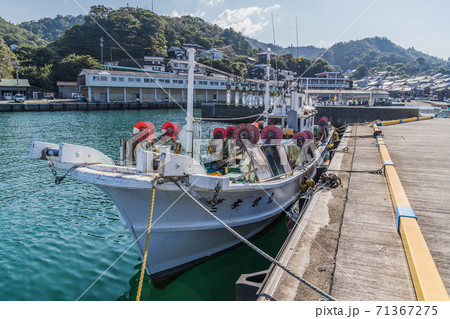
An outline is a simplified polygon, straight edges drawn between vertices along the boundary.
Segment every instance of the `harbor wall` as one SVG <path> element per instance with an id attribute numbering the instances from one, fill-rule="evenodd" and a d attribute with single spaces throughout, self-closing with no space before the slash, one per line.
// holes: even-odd
<path id="1" fill-rule="evenodd" d="M 377 120 L 389 120 L 414 117 L 419 116 L 419 110 L 417 109 L 404 107 L 376 107 L 342 106 L 327 106 L 323 107 L 316 107 L 318 114 L 315 118 L 316 122 L 323 116 L 328 117 L 334 125 L 339 125 L 355 123 L 371 122 Z M 255 108 L 228 106 L 223 104 L 203 103 L 201 107 L 202 109 L 202 118 L 216 118 L 217 120 L 249 116 L 262 113 L 263 111 L 263 107 Z M 255 118 L 251 118 L 240 121 L 243 122 L 249 122 Z"/>
<path id="2" fill-rule="evenodd" d="M 418 109 L 403 107 L 369 107 L 347 106 L 340 107 L 330 106 L 325 107 L 316 107 L 318 111 L 318 115 L 316 117 L 316 121 L 323 116 L 329 118 L 334 125 L 370 122 L 377 120 L 385 121 L 390 120 L 415 117 L 419 116 L 419 111 Z"/>
<path id="3" fill-rule="evenodd" d="M 153 102 L 131 103 L 122 102 L 116 103 L 87 103 L 65 102 L 59 103 L 55 102 L 53 103 L 35 103 L 31 104 L 23 103 L 16 103 L 0 104 L 0 112 L 12 112 L 47 111 L 82 111 L 105 110 L 125 110 L 148 109 L 177 109 L 181 107 L 186 110 L 186 103 L 181 103 L 177 104 L 172 102 Z M 200 108 L 200 103 L 194 103 L 194 108 Z"/>

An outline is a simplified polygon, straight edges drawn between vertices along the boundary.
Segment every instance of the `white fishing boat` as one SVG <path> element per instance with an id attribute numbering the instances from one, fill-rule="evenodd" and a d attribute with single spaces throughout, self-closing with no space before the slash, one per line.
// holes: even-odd
<path id="1" fill-rule="evenodd" d="M 320 118 L 318 132 L 313 137 L 315 109 L 307 104 L 307 95 L 293 89 L 275 103 L 271 99 L 266 84 L 265 105 L 265 123 L 261 133 L 255 125 L 241 124 L 234 128 L 216 130 L 208 148 L 207 154 L 201 155 L 201 127 L 193 118 L 194 53 L 190 49 L 189 58 L 187 123 L 182 130 L 174 123 L 166 123 L 160 136 L 156 137 L 152 123 L 142 122 L 135 126 L 135 136 L 121 142 L 121 155 L 118 163 L 100 152 L 88 147 L 63 143 L 55 144 L 33 141 L 30 154 L 30 158 L 49 161 L 52 168 L 64 169 L 76 179 L 97 186 L 109 196 L 118 208 L 121 222 L 131 233 L 142 257 L 145 251 L 147 230 L 152 203 L 154 201 L 146 269 L 153 282 L 175 275 L 240 243 L 239 239 L 198 206 L 207 207 L 210 212 L 245 238 L 251 238 L 265 229 L 298 199 L 301 182 L 314 176 L 317 168 L 324 160 L 331 137 L 332 129 L 326 118 Z M 293 138 L 286 138 L 286 134 L 293 134 Z"/>

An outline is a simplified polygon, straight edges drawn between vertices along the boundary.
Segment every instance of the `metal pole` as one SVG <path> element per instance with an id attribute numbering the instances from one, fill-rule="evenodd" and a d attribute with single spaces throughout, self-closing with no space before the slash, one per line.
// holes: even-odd
<path id="1" fill-rule="evenodd" d="M 298 35 L 298 29 L 297 20 L 297 16 L 296 19 L 296 30 L 297 46 L 297 51 L 296 49 L 297 53 L 297 59 L 299 56 L 299 50 Z"/>
<path id="2" fill-rule="evenodd" d="M 104 44 L 103 46 L 103 44 L 104 40 L 102 35 L 100 39 L 101 56 L 101 64 L 104 64 L 103 51 Z"/>
<path id="3" fill-rule="evenodd" d="M 265 124 L 266 127 L 268 124 L 268 118 L 267 114 L 270 107 L 269 87 L 270 73 L 270 62 L 271 56 L 270 58 L 271 51 L 269 47 L 267 50 L 267 54 L 266 73 L 265 92 L 265 93 L 264 99 L 265 109 L 264 113 L 266 113 Z"/>
<path id="4" fill-rule="evenodd" d="M 15 62 L 16 68 L 16 75 L 17 85 L 21 84 L 19 82 L 19 62 Z"/>
<path id="5" fill-rule="evenodd" d="M 186 123 L 187 121 L 186 130 L 186 155 L 192 157 L 193 157 L 193 110 L 194 88 L 194 80 L 195 58 L 195 49 L 191 48 L 187 49 L 188 57 L 188 81 L 187 104 L 187 112 Z"/>

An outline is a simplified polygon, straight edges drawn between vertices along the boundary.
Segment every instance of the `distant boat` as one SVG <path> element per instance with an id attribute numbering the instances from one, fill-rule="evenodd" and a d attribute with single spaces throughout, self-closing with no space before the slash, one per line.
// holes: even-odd
<path id="1" fill-rule="evenodd" d="M 313 137 L 315 109 L 308 105 L 308 95 L 291 90 L 282 98 L 274 99 L 269 96 L 266 88 L 264 122 L 239 125 L 226 130 L 219 128 L 215 130 L 213 139 L 209 141 L 206 154 L 200 155 L 201 126 L 193 121 L 193 78 L 194 61 L 192 50 L 190 57 L 187 125 L 181 130 L 177 124 L 168 122 L 164 124 L 160 135 L 156 137 L 154 125 L 146 121 L 136 124 L 133 137 L 122 141 L 120 163 L 116 164 L 113 160 L 95 149 L 63 143 L 53 144 L 36 141 L 32 143 L 30 157 L 47 161 L 58 168 L 70 170 L 72 176 L 81 181 L 95 185 L 105 192 L 115 203 L 120 213 L 120 220 L 133 236 L 140 254 L 144 255 L 153 188 L 157 180 L 146 270 L 154 283 L 175 275 L 240 243 L 239 239 L 198 206 L 202 205 L 245 238 L 251 238 L 264 230 L 285 210 L 299 198 L 301 180 L 314 177 L 317 168 L 324 160 L 332 133 L 326 118 L 319 119 L 318 135 Z"/>

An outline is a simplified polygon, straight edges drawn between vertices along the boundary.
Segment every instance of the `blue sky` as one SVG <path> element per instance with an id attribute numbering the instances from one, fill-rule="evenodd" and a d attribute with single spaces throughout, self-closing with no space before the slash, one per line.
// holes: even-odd
<path id="1" fill-rule="evenodd" d="M 411 47 L 438 57 L 446 59 L 450 57 L 450 0 L 444 0 L 318 0 L 210 0 L 153 0 L 155 13 L 171 16 L 190 14 L 198 16 L 209 22 L 215 23 L 223 27 L 231 27 L 264 42 L 273 42 L 271 18 L 272 13 L 275 21 L 275 37 L 276 43 L 285 47 L 296 43 L 295 20 L 297 16 L 299 31 L 299 44 L 329 47 L 338 39 L 342 41 L 355 40 L 375 36 L 385 37 L 406 48 Z M 84 13 L 77 2 L 88 11 L 91 5 L 102 4 L 114 8 L 128 5 L 151 9 L 152 0 L 30 0 L 9 1 L 1 6 L 0 17 L 15 23 L 63 14 L 77 15 Z M 376 3 L 340 38 L 341 34 L 374 2 Z"/>

